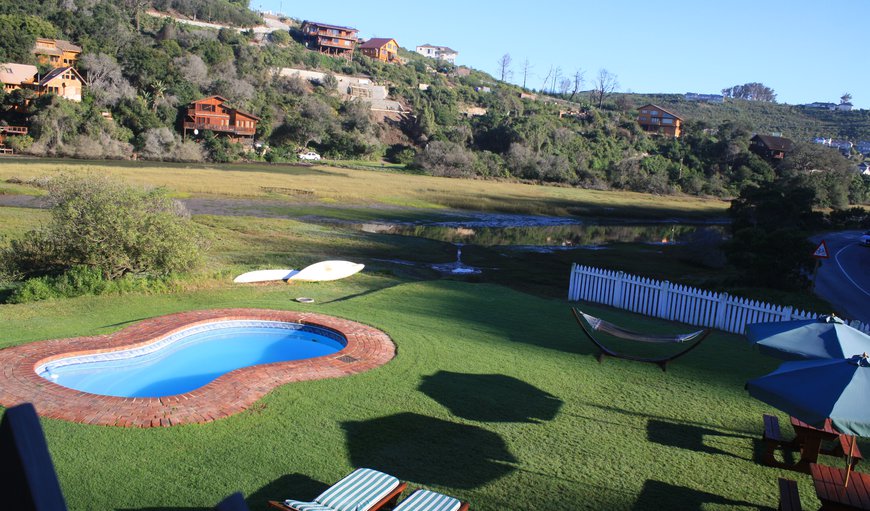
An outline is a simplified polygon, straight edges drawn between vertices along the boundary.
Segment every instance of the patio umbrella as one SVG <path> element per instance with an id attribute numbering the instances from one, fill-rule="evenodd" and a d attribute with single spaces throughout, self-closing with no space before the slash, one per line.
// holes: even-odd
<path id="1" fill-rule="evenodd" d="M 870 352 L 870 336 L 848 325 L 834 316 L 825 316 L 818 319 L 786 321 L 751 324 L 747 326 L 747 336 L 750 342 L 756 344 L 762 352 L 776 357 L 793 360 L 817 358 L 824 359 L 836 358 L 845 359 L 857 353 Z"/>
<path id="2" fill-rule="evenodd" d="M 772 373 L 747 382 L 746 387 L 750 395 L 787 413 L 815 427 L 823 428 L 826 417 L 830 418 L 834 427 L 842 433 L 853 435 L 848 462 L 846 481 L 851 470 L 851 459 L 855 436 L 870 436 L 870 409 L 867 405 L 870 394 L 870 357 L 864 353 L 850 358 L 817 359 L 784 363 Z"/>

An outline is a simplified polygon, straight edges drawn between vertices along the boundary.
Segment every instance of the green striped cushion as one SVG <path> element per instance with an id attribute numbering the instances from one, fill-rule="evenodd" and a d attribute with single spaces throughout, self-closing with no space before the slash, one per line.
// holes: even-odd
<path id="1" fill-rule="evenodd" d="M 457 511 L 462 503 L 457 499 L 432 491 L 420 489 L 416 491 L 395 508 L 394 511 Z"/>
<path id="2" fill-rule="evenodd" d="M 314 499 L 316 503 L 336 511 L 366 511 L 386 496 L 401 483 L 397 478 L 375 470 L 364 468 L 356 470 L 338 482 Z M 309 511 L 321 511 L 318 509 L 313 509 Z"/>
<path id="3" fill-rule="evenodd" d="M 287 506 L 298 511 L 334 511 L 332 508 L 313 502 L 295 501 L 297 500 L 288 499 L 283 502 Z"/>

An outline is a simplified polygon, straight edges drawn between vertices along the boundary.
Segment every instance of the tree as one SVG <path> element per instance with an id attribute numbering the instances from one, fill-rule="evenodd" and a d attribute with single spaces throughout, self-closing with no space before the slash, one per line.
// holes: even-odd
<path id="1" fill-rule="evenodd" d="M 523 62 L 521 69 L 523 74 L 523 81 L 522 86 L 525 90 L 526 87 L 527 79 L 531 71 L 532 65 L 527 57 Z"/>
<path id="2" fill-rule="evenodd" d="M 501 81 L 504 82 L 510 79 L 512 75 L 512 72 L 510 68 L 512 61 L 510 54 L 506 53 L 499 59 L 497 63 L 499 71 Z"/>
<path id="3" fill-rule="evenodd" d="M 723 96 L 730 98 L 747 100 L 752 101 L 771 102 L 776 103 L 776 94 L 774 90 L 761 83 L 753 82 L 724 89 L 722 91 Z"/>
<path id="4" fill-rule="evenodd" d="M 93 175 L 75 177 L 66 175 L 52 179 L 48 184 L 48 198 L 51 216 L 49 223 L 27 233 L 23 238 L 15 240 L 0 252 L 0 263 L 6 272 L 16 277 L 25 277 L 61 273 L 77 266 L 86 266 L 97 270 L 109 281 L 128 274 L 163 276 L 192 269 L 198 264 L 205 242 L 193 225 L 182 205 L 169 197 L 164 189 L 136 189 L 105 177 Z"/>
<path id="5" fill-rule="evenodd" d="M 848 92 L 846 92 L 841 96 L 840 101 L 841 104 L 850 103 L 852 99 L 852 95 Z"/>
<path id="6" fill-rule="evenodd" d="M 569 101 L 574 99 L 575 95 L 581 90 L 584 84 L 584 77 L 585 73 L 579 69 L 574 72 L 573 78 L 573 88 L 570 96 Z"/>
<path id="7" fill-rule="evenodd" d="M 135 90 L 124 77 L 121 67 L 113 57 L 103 53 L 89 53 L 82 56 L 79 62 L 81 69 L 86 72 L 88 83 L 87 89 L 94 98 L 99 106 L 115 105 L 122 99 L 127 99 L 135 97 Z"/>
<path id="8" fill-rule="evenodd" d="M 601 109 L 604 99 L 614 92 L 619 86 L 617 79 L 617 76 L 602 68 L 593 82 L 593 98 L 596 102 L 599 108 Z"/>

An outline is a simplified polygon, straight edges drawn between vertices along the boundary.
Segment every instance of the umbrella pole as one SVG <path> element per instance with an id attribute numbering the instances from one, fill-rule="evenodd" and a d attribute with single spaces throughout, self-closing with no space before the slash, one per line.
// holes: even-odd
<path id="1" fill-rule="evenodd" d="M 856 440 L 856 436 L 852 435 L 850 443 L 849 451 L 847 459 L 847 469 L 844 484 L 844 488 L 848 486 L 852 466 L 854 447 Z"/>

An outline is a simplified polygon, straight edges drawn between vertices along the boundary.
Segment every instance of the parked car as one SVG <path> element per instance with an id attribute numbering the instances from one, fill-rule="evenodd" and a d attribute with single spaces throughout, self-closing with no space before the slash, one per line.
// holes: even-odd
<path id="1" fill-rule="evenodd" d="M 313 151 L 309 151 L 298 154 L 298 157 L 300 160 L 317 161 L 321 160 L 321 156 L 317 153 Z"/>
<path id="2" fill-rule="evenodd" d="M 870 247 L 870 231 L 865 231 L 867 232 L 864 232 L 860 239 L 859 243 L 864 246 L 869 247 Z"/>

